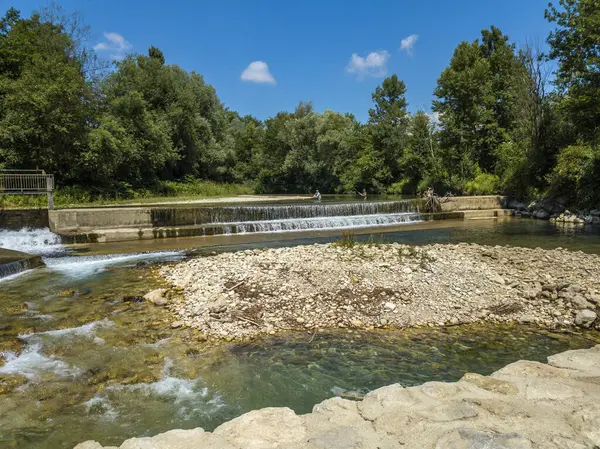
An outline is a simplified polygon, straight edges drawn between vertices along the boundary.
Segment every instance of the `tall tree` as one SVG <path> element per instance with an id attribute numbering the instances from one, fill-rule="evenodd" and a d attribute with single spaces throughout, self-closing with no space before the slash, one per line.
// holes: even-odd
<path id="1" fill-rule="evenodd" d="M 548 36 L 548 42 L 551 48 L 549 57 L 558 61 L 558 69 L 556 73 L 556 84 L 564 95 L 562 101 L 562 105 L 568 112 L 579 134 L 596 146 L 600 143 L 600 74 L 600 3 L 596 0 L 559 0 L 559 9 L 550 3 L 545 15 L 548 20 L 557 24 L 557 28 Z"/>
<path id="2" fill-rule="evenodd" d="M 376 158 L 381 158 L 387 170 L 377 172 L 378 182 L 385 184 L 397 179 L 399 175 L 398 164 L 407 142 L 407 132 L 409 117 L 407 110 L 406 89 L 405 83 L 395 74 L 385 79 L 372 95 L 374 107 L 369 110 L 369 123 L 373 138 L 373 149 Z"/>
<path id="3" fill-rule="evenodd" d="M 471 43 L 463 42 L 456 48 L 449 66 L 441 75 L 434 93 L 437 98 L 433 103 L 433 110 L 439 113 L 441 124 L 441 140 L 446 154 L 445 159 L 452 175 L 458 178 L 467 179 L 475 175 L 479 169 L 489 172 L 494 172 L 496 163 L 496 152 L 500 145 L 509 140 L 518 120 L 515 108 L 520 94 L 521 79 L 526 76 L 526 71 L 515 53 L 514 46 L 499 29 L 492 27 L 488 30 L 483 30 L 481 39 Z"/>
<path id="4" fill-rule="evenodd" d="M 24 20 L 15 9 L 10 9 L 0 23 L 0 165 L 22 168 L 39 168 L 55 172 L 61 181 L 73 179 L 80 154 L 86 144 L 89 125 L 92 121 L 93 94 L 84 74 L 84 62 L 74 50 L 74 43 L 62 25 L 43 20 L 37 13 Z"/>

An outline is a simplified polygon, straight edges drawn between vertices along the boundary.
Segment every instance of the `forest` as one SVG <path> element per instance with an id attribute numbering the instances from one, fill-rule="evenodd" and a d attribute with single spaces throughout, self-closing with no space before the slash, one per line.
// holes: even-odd
<path id="1" fill-rule="evenodd" d="M 318 189 L 323 193 L 349 193 L 364 189 L 371 193 L 415 195 L 432 186 L 438 194 L 506 194 L 518 198 L 553 197 L 578 207 L 600 206 L 600 3 L 596 0 L 560 0 L 541 12 L 555 28 L 546 39 L 546 51 L 529 42 L 514 42 L 494 25 L 460 43 L 437 81 L 431 111 L 408 112 L 405 83 L 395 74 L 385 78 L 373 93 L 368 122 L 360 123 L 353 115 L 334 111 L 316 112 L 310 102 L 300 101 L 294 112 L 283 111 L 264 121 L 229 110 L 201 74 L 166 63 L 165 54 L 153 46 L 144 54 L 130 54 L 119 62 L 104 63 L 85 42 L 89 31 L 77 14 L 66 14 L 57 6 L 45 8 L 25 18 L 13 7 L 0 20 L 0 169 L 42 169 L 55 174 L 59 186 L 92 197 L 99 195 L 125 197 L 147 192 L 169 195 L 203 182 L 238 186 L 240 191 L 263 193 L 307 193 Z"/>

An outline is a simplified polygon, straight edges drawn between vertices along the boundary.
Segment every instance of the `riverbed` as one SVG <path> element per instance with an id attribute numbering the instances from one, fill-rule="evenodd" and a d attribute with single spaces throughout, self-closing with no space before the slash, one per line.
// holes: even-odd
<path id="1" fill-rule="evenodd" d="M 551 332 L 524 326 L 477 325 L 409 330 L 360 332 L 345 330 L 312 334 L 305 332 L 286 333 L 245 343 L 228 343 L 209 347 L 193 329 L 172 329 L 163 309 L 143 301 L 139 297 L 162 284 L 151 275 L 155 265 L 184 259 L 188 256 L 253 247 L 280 246 L 329 241 L 340 237 L 319 233 L 299 239 L 261 236 L 249 242 L 190 239 L 113 246 L 91 245 L 64 247 L 57 242 L 39 245 L 48 266 L 0 282 L 0 392 L 0 446 L 18 448 L 70 448 L 80 441 L 91 439 L 107 444 L 120 444 L 126 437 L 151 435 L 174 428 L 202 427 L 208 430 L 249 410 L 269 406 L 287 406 L 299 413 L 307 413 L 316 402 L 341 394 L 362 395 L 375 388 L 396 382 L 409 386 L 432 380 L 457 380 L 467 371 L 487 374 L 517 359 L 544 360 L 548 355 L 568 349 L 589 347 L 600 342 L 597 331 Z M 596 229 L 551 227 L 546 223 L 525 220 L 504 222 L 461 222 L 430 229 L 425 228 L 374 235 L 375 239 L 413 243 L 470 241 L 485 244 L 509 244 L 533 247 L 556 247 L 600 253 L 600 237 Z"/>

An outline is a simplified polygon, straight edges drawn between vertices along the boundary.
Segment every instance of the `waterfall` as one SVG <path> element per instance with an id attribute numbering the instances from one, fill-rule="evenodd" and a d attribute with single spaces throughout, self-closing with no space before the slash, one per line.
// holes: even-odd
<path id="1" fill-rule="evenodd" d="M 396 214 L 412 212 L 418 212 L 418 205 L 413 201 L 402 201 L 362 202 L 338 203 L 325 203 L 278 205 L 245 206 L 225 207 L 211 207 L 203 209 L 204 223 L 221 223 L 283 220 L 326 217 L 359 216 L 382 214 Z"/>
<path id="2" fill-rule="evenodd" d="M 204 235 L 263 233 L 289 232 L 298 231 L 328 229 L 349 229 L 391 226 L 413 223 L 421 221 L 417 201 L 388 201 L 384 202 L 361 202 L 324 204 L 320 203 L 306 204 L 249 206 L 203 208 L 201 217 L 197 216 L 199 222 L 204 223 Z"/>
<path id="3" fill-rule="evenodd" d="M 0 263 L 0 279 L 5 279 L 11 277 L 13 277 L 18 274 L 40 265 L 41 261 L 39 257 L 34 257 L 10 262 L 6 263 Z"/>
<path id="4" fill-rule="evenodd" d="M 34 229 L 24 228 L 18 231 L 5 229 L 0 229 L 0 249 L 8 249 L 30 254 L 49 255 L 64 252 L 64 248 L 59 235 L 52 233 L 48 228 L 40 229 Z"/>

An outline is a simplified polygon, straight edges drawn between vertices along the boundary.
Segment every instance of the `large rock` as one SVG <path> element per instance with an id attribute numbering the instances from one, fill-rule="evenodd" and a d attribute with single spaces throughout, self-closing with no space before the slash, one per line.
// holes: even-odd
<path id="1" fill-rule="evenodd" d="M 165 297 L 167 290 L 163 288 L 160 288 L 148 293 L 144 295 L 144 299 L 155 304 L 156 305 L 162 306 L 167 304 L 167 301 Z"/>
<path id="2" fill-rule="evenodd" d="M 304 425 L 304 420 L 288 408 L 275 408 L 271 407 L 250 412 L 223 424 L 215 429 L 214 434 L 225 438 L 236 447 L 248 449 L 267 449 L 291 446 L 293 444 L 303 442 L 306 437 L 306 429 Z"/>
<path id="3" fill-rule="evenodd" d="M 436 449 L 533 449 L 531 441 L 516 433 L 498 433 L 470 428 L 461 428 L 440 439 L 436 445 Z"/>
<path id="4" fill-rule="evenodd" d="M 575 324 L 579 326 L 587 328 L 591 327 L 595 320 L 596 320 L 597 316 L 596 312 L 588 309 L 583 309 L 585 310 L 580 310 L 577 314 L 575 318 Z"/>

